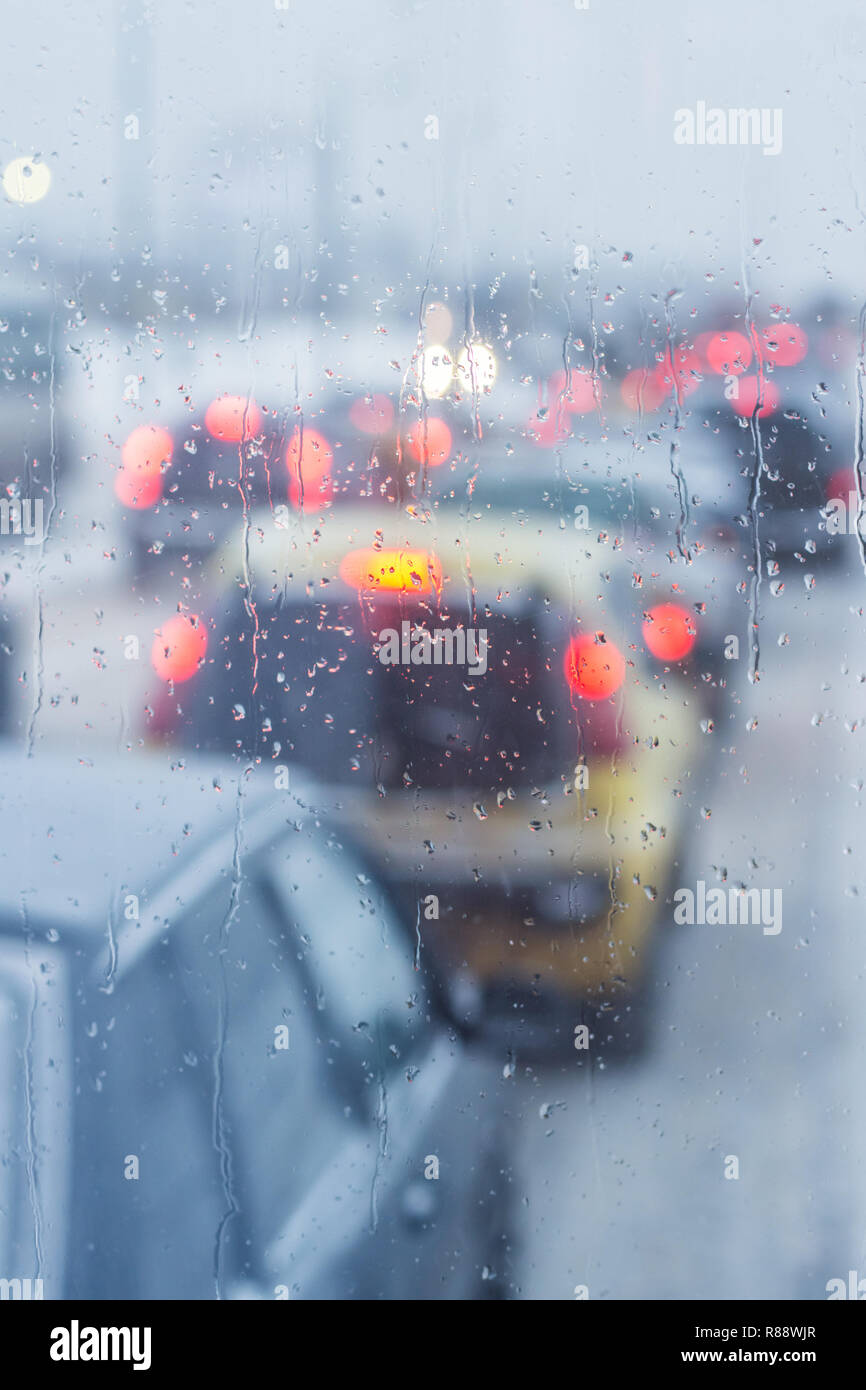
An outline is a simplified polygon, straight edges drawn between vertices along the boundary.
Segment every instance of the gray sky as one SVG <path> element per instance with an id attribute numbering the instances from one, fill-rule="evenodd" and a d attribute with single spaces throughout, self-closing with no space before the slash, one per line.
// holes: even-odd
<path id="1" fill-rule="evenodd" d="M 55 174 L 51 195 L 34 209 L 2 204 L 7 233 L 31 227 L 68 250 L 109 250 L 119 201 L 132 239 L 151 196 L 159 251 L 243 256 L 264 227 L 262 255 L 270 255 L 273 229 L 315 252 L 317 211 L 331 227 L 341 216 L 364 252 L 396 232 L 418 260 L 434 247 L 456 264 L 497 265 L 562 259 L 575 240 L 634 252 L 634 270 L 666 285 L 711 273 L 730 288 L 747 249 L 757 285 L 791 300 L 829 277 L 856 296 L 866 251 L 860 207 L 866 208 L 861 117 L 864 106 L 862 6 L 852 1 L 703 4 L 595 0 L 582 12 L 569 0 L 418 0 L 412 5 L 287 0 L 171 4 L 164 0 L 147 8 L 103 2 L 93 6 L 63 5 L 11 12 L 6 21 L 0 155 L 42 152 Z M 766 158 L 758 148 L 676 146 L 672 113 L 701 99 L 709 105 L 782 108 L 784 141 L 781 155 Z M 123 116 L 141 110 L 141 141 L 123 142 Z M 318 166 L 338 188 L 320 207 L 314 187 Z M 428 115 L 439 118 L 439 141 L 423 138 Z M 316 165 L 316 136 L 330 151 L 330 164 Z"/>

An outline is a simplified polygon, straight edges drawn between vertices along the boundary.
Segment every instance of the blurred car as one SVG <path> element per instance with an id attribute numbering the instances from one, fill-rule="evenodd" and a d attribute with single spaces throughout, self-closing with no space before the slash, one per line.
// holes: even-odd
<path id="1" fill-rule="evenodd" d="M 705 603 L 686 592 L 687 569 L 643 543 L 641 527 L 600 529 L 574 511 L 599 491 L 540 469 L 528 486 L 524 458 L 503 459 L 488 439 L 491 467 L 465 460 L 472 486 L 456 485 L 448 467 L 430 468 L 430 488 L 421 498 L 392 478 L 365 501 L 345 499 L 314 514 L 255 512 L 214 564 L 202 619 L 208 652 L 171 697 L 176 715 L 172 736 L 192 747 L 270 760 L 297 759 L 327 785 L 333 814 L 362 839 L 418 928 L 450 1015 L 462 1026 L 543 1050 L 570 1040 L 576 1023 L 586 1016 L 610 1050 L 636 1048 L 643 1035 L 642 995 L 651 963 L 655 926 L 678 847 L 682 788 L 703 755 L 713 676 L 701 664 Z M 385 632 L 485 631 L 489 646 L 486 671 L 451 664 L 382 663 Z M 390 486 L 404 506 L 383 497 Z"/>
<path id="2" fill-rule="evenodd" d="M 55 396 L 61 372 L 62 355 L 54 339 L 54 302 L 46 292 L 39 296 L 27 291 L 0 300 L 0 457 L 2 461 L 3 496 L 42 501 L 47 510 L 58 473 L 66 462 L 55 438 Z"/>
<path id="3" fill-rule="evenodd" d="M 750 419 L 724 409 L 708 418 L 709 434 L 697 463 L 690 458 L 689 476 L 701 488 L 706 503 L 724 528 L 736 524 L 742 553 L 752 562 L 753 531 L 752 510 L 753 493 L 762 559 L 771 574 L 777 572 L 778 563 L 797 559 L 804 565 L 838 562 L 844 555 L 844 544 L 827 524 L 824 512 L 847 454 L 839 448 L 834 429 L 821 420 L 818 406 L 800 409 L 786 401 L 783 408 L 758 420 L 759 453 L 756 448 Z"/>
<path id="4" fill-rule="evenodd" d="M 14 593 L 19 586 L 32 595 L 33 583 L 28 563 L 40 555 L 60 479 L 64 477 L 67 460 L 61 432 L 57 429 L 56 394 L 62 375 L 62 355 L 55 342 L 54 305 L 50 297 L 23 287 L 15 294 L 8 292 L 0 303 L 0 532 L 0 545 L 5 553 L 2 584 L 4 602 L 0 622 L 0 733 L 9 734 L 14 726 L 17 676 L 13 655 L 23 644 L 25 627 Z"/>
<path id="5" fill-rule="evenodd" d="M 493 1291 L 493 1255 L 503 1251 L 505 1205 L 494 1118 L 483 1105 L 485 1067 L 468 1055 L 431 1006 L 407 936 L 364 857 L 319 812 L 312 792 L 291 770 L 292 791 L 269 768 L 236 777 L 217 766 L 126 757 L 99 769 L 83 759 L 5 755 L 0 847 L 3 891 L 0 925 L 0 1277 L 42 1280 L 44 1298 L 333 1298 L 477 1298 Z"/>

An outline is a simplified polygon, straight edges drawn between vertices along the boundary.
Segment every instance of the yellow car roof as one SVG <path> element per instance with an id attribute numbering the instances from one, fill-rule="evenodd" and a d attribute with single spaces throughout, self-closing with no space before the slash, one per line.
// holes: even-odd
<path id="1" fill-rule="evenodd" d="M 255 596 L 262 602 L 268 594 L 305 595 L 313 602 L 390 589 L 449 598 L 474 593 L 475 600 L 509 606 L 539 592 L 558 605 L 569 606 L 578 595 L 583 603 L 594 589 L 601 596 L 613 580 L 617 588 L 630 582 L 630 562 L 624 554 L 592 533 L 563 527 L 559 513 L 529 512 L 503 518 L 464 509 L 439 509 L 425 518 L 392 508 L 342 507 L 327 513 L 303 516 L 286 508 L 251 515 L 247 543 L 238 527 L 216 562 L 224 583 L 247 578 L 245 552 Z"/>

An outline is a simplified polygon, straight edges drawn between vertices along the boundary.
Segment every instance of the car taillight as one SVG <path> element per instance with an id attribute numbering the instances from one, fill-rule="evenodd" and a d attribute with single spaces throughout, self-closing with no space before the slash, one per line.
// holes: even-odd
<path id="1" fill-rule="evenodd" d="M 781 397 L 778 389 L 774 383 L 766 379 L 761 379 L 757 376 L 749 375 L 738 378 L 737 395 L 731 398 L 730 403 L 736 414 L 744 417 L 753 415 L 760 402 L 758 417 L 763 419 L 780 408 Z"/>
<path id="2" fill-rule="evenodd" d="M 760 330 L 760 337 L 766 351 L 768 359 L 782 366 L 792 366 L 801 362 L 806 355 L 808 348 L 808 338 L 804 330 L 794 323 L 787 322 L 765 327 Z"/>
<path id="3" fill-rule="evenodd" d="M 625 677 L 625 659 L 617 646 L 606 638 L 602 632 L 592 634 L 581 634 L 572 639 L 567 650 L 564 664 L 566 677 L 572 691 L 581 698 L 592 701 L 606 700 L 619 689 Z"/>
<path id="4" fill-rule="evenodd" d="M 368 396 L 360 396 L 353 402 L 349 412 L 350 421 L 356 428 L 368 435 L 377 436 L 386 434 L 392 429 L 394 421 L 394 407 L 389 397 L 379 394 Z"/>
<path id="5" fill-rule="evenodd" d="M 727 376 L 743 374 L 752 362 L 753 353 L 751 344 L 745 336 L 732 330 L 726 330 L 715 334 L 701 335 L 699 346 L 709 367 L 714 373 Z"/>
<path id="6" fill-rule="evenodd" d="M 122 465 L 114 480 L 115 493 L 125 506 L 140 509 L 153 506 L 162 496 L 164 470 L 170 466 L 173 454 L 173 440 L 169 432 L 162 427 L 147 425 L 135 428 L 123 445 L 121 456 Z"/>
<path id="7" fill-rule="evenodd" d="M 258 405 L 253 399 L 243 396 L 223 395 L 211 402 L 206 411 L 205 418 L 205 427 L 213 438 L 225 442 L 239 443 L 256 437 L 262 429 L 262 417 Z"/>
<path id="8" fill-rule="evenodd" d="M 407 438 L 411 456 L 417 463 L 432 466 L 439 466 L 449 460 L 452 444 L 452 435 L 447 423 L 436 417 L 428 416 L 413 425 L 409 431 Z"/>
<path id="9" fill-rule="evenodd" d="M 124 506 L 139 510 L 153 507 L 163 496 L 163 476 L 161 471 L 149 473 L 139 469 L 122 468 L 115 476 L 114 483 L 115 494 Z"/>
<path id="10" fill-rule="evenodd" d="M 630 370 L 623 379 L 620 389 L 622 399 L 630 410 L 637 412 L 653 412 L 659 409 L 666 396 L 666 389 L 657 371 L 643 367 Z"/>
<path id="11" fill-rule="evenodd" d="M 851 467 L 845 467 L 836 470 L 831 476 L 826 487 L 827 500 L 846 500 L 850 492 L 856 492 L 857 481 L 854 471 Z"/>
<path id="12" fill-rule="evenodd" d="M 315 429 L 296 429 L 287 447 L 286 462 L 290 480 L 289 493 L 291 504 L 300 510 L 314 510 L 320 506 L 324 496 L 329 496 L 331 491 L 330 477 L 333 461 L 333 450 L 325 436 Z"/>
<path id="13" fill-rule="evenodd" d="M 207 647 L 207 630 L 198 615 L 177 614 L 167 620 L 157 632 L 152 646 L 151 659 L 156 674 L 163 680 L 178 683 L 188 680 L 196 674 L 204 659 Z"/>
<path id="14" fill-rule="evenodd" d="M 685 607 L 672 603 L 663 603 L 652 608 L 645 614 L 642 629 L 645 644 L 653 656 L 665 662 L 680 662 L 691 652 L 697 641 L 697 629 L 695 620 Z"/>
<path id="15" fill-rule="evenodd" d="M 556 371 L 548 382 L 548 396 L 551 412 L 561 408 L 567 413 L 587 414 L 595 410 L 597 403 L 596 383 L 590 373 L 579 367 L 573 367 L 568 374 L 563 370 Z"/>
<path id="16" fill-rule="evenodd" d="M 428 595 L 440 592 L 442 581 L 441 564 L 434 554 L 409 550 L 389 550 L 367 547 L 347 552 L 340 565 L 340 577 L 350 586 L 366 594 L 388 591 L 405 594 Z"/>

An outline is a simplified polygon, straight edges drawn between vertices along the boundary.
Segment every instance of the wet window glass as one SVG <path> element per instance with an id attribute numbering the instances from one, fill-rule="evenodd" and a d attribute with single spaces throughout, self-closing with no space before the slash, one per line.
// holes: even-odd
<path id="1" fill-rule="evenodd" d="M 0 152 L 0 1301 L 514 1300 L 815 1303 L 865 1297 L 862 872 L 866 576 L 866 332 L 862 150 L 863 21 L 853 0 L 709 6 L 598 0 L 393 6 L 282 0 L 57 5 L 8 14 Z"/>

